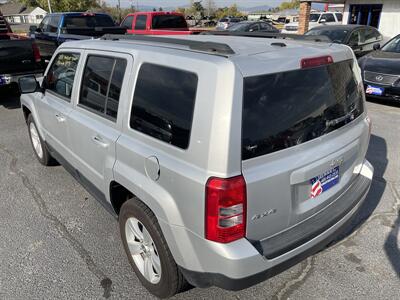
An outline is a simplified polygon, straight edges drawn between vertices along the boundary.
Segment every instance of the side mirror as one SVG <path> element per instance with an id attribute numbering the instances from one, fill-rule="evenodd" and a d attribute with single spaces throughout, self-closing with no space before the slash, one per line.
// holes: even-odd
<path id="1" fill-rule="evenodd" d="M 319 22 L 319 23 L 324 24 L 326 23 L 326 19 L 321 19 Z"/>
<path id="2" fill-rule="evenodd" d="M 31 25 L 29 28 L 29 32 L 32 33 L 36 32 L 38 29 L 38 27 L 34 25 Z"/>
<path id="3" fill-rule="evenodd" d="M 249 28 L 249 32 L 254 32 L 254 29 L 251 28 L 250 30 Z"/>
<path id="4" fill-rule="evenodd" d="M 381 46 L 380 43 L 375 43 L 373 46 L 373 48 L 376 52 L 376 50 L 380 50 Z"/>
<path id="5" fill-rule="evenodd" d="M 40 86 L 35 76 L 31 75 L 33 76 L 26 76 L 19 79 L 19 89 L 21 94 L 27 94 L 36 92 L 41 90 Z"/>

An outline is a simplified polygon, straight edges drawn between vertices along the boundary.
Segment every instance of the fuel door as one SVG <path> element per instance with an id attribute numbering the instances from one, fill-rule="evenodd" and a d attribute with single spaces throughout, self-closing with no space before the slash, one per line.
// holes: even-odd
<path id="1" fill-rule="evenodd" d="M 145 159 L 145 170 L 147 177 L 153 180 L 153 181 L 157 181 L 159 179 L 160 175 L 160 170 L 159 161 L 157 157 L 155 156 L 150 156 Z"/>

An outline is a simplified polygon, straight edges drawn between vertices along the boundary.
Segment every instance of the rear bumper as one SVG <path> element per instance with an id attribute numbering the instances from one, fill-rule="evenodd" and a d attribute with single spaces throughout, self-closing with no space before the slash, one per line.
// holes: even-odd
<path id="1" fill-rule="evenodd" d="M 26 73 L 11 74 L 0 74 L 0 86 L 8 85 L 12 83 L 18 83 L 19 79 L 23 77 L 32 75 L 38 78 L 42 76 L 43 76 L 43 71 L 39 70 L 35 70 L 37 71 L 25 72 Z"/>
<path id="2" fill-rule="evenodd" d="M 323 249 L 339 235 L 348 224 L 361 205 L 369 190 L 372 180 L 373 172 L 373 168 L 368 161 L 365 161 L 361 172 L 356 181 L 353 185 L 357 185 L 357 189 L 351 189 L 351 187 L 339 197 L 346 197 L 353 199 L 349 209 L 343 211 L 341 215 L 336 218 L 334 223 L 329 223 L 329 227 L 321 227 L 322 231 L 312 235 L 307 240 L 303 239 L 293 247 L 286 252 L 272 259 L 266 258 L 258 248 L 258 250 L 248 241 L 244 239 L 228 244 L 219 244 L 204 240 L 193 239 L 189 242 L 195 242 L 190 249 L 196 253 L 186 252 L 186 263 L 190 259 L 195 261 L 201 270 L 197 270 L 187 267 L 183 264 L 178 263 L 182 272 L 188 281 L 193 285 L 199 287 L 204 287 L 215 286 L 229 290 L 241 290 L 265 280 L 287 269 L 315 253 Z M 185 242 L 181 240 L 181 245 Z"/>

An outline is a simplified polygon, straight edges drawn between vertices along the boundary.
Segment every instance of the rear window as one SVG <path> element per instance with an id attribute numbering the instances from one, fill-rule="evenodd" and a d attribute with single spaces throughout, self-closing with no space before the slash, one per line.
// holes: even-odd
<path id="1" fill-rule="evenodd" d="M 157 16 L 153 16 L 152 23 L 152 28 L 155 29 L 159 29 L 178 28 L 187 28 L 187 24 L 185 19 L 183 16 L 175 15 L 155 15 Z"/>
<path id="2" fill-rule="evenodd" d="M 66 16 L 64 20 L 64 27 L 92 27 L 90 28 L 97 27 L 111 27 L 115 26 L 113 21 L 112 18 L 106 15 L 99 15 L 91 16 L 85 15 L 81 15 L 79 16 Z"/>
<path id="3" fill-rule="evenodd" d="M 350 122 L 363 113 L 362 94 L 354 77 L 352 67 L 353 62 L 349 60 L 321 67 L 244 78 L 244 87 L 242 133 L 242 158 L 245 160 L 289 148 L 322 136 L 339 128 Z"/>

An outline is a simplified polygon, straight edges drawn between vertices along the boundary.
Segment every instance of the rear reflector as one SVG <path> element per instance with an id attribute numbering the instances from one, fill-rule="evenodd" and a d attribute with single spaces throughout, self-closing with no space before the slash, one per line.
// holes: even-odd
<path id="1" fill-rule="evenodd" d="M 41 62 L 41 58 L 40 51 L 37 45 L 35 44 L 37 43 L 32 43 L 32 48 L 35 62 L 37 63 Z"/>
<path id="2" fill-rule="evenodd" d="M 333 58 L 330 56 L 321 56 L 323 57 L 308 58 L 302 59 L 301 62 L 301 68 L 305 69 L 306 68 L 311 68 L 320 66 L 325 65 L 332 64 L 333 62 Z"/>
<path id="3" fill-rule="evenodd" d="M 222 243 L 228 243 L 244 237 L 246 230 L 246 211 L 247 207 L 246 194 L 246 184 L 243 175 L 226 179 L 211 177 L 206 184 L 206 205 L 205 228 L 205 237 L 209 240 Z"/>

